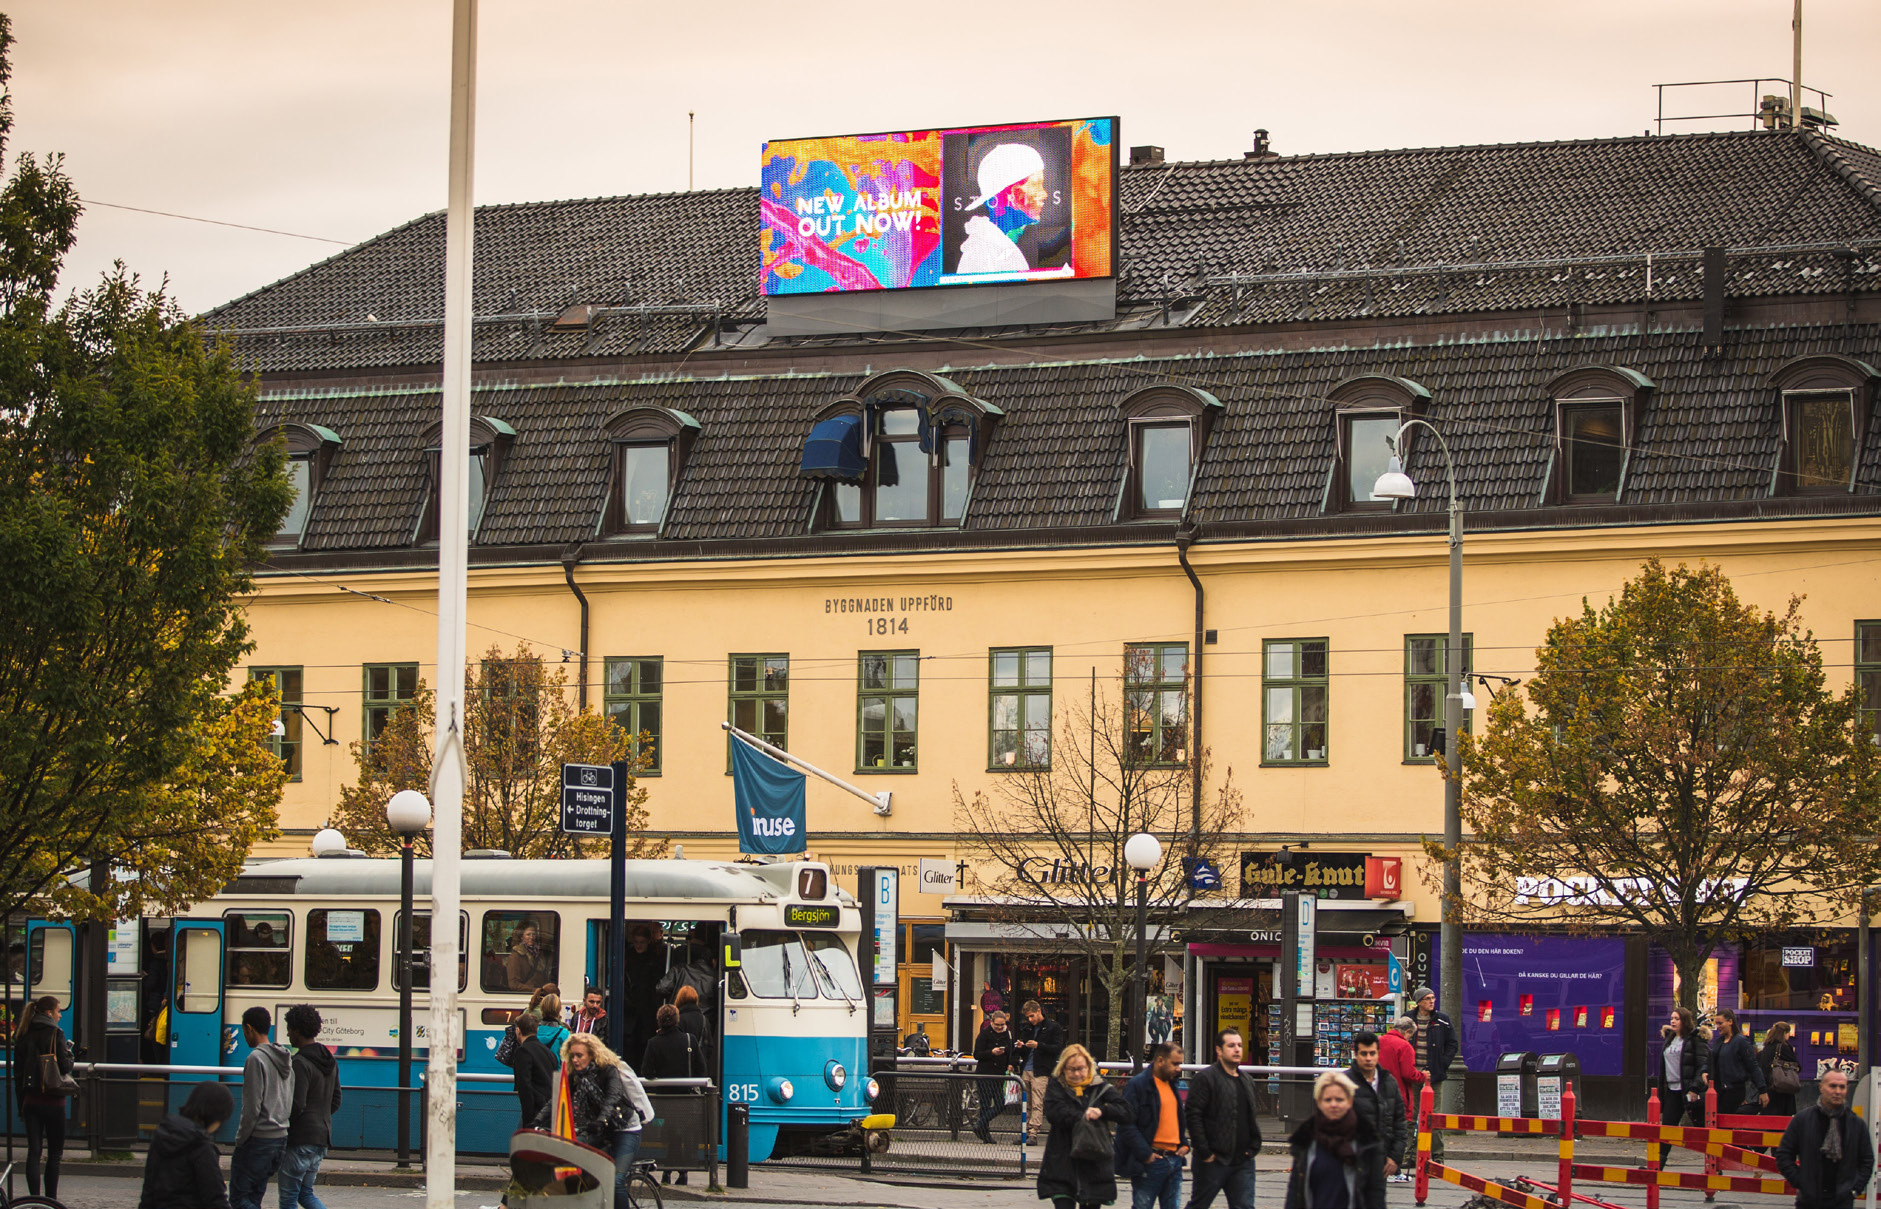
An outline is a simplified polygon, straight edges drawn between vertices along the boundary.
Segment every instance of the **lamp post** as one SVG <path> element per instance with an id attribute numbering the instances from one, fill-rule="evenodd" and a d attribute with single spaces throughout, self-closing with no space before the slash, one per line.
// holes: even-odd
<path id="1" fill-rule="evenodd" d="M 1394 452 L 1386 472 L 1375 481 L 1373 499 L 1415 499 L 1415 483 L 1403 472 L 1401 460 L 1395 453 L 1405 432 L 1416 425 L 1427 429 L 1436 440 L 1444 458 L 1449 496 L 1449 631 L 1446 651 L 1444 719 L 1448 773 L 1445 780 L 1444 817 L 1444 843 L 1447 855 L 1444 869 L 1440 937 L 1441 999 L 1452 1014 L 1461 1011 L 1462 995 L 1461 929 L 1457 918 L 1460 895 L 1460 735 L 1464 710 L 1475 708 L 1474 696 L 1467 691 L 1462 654 L 1461 597 L 1462 583 L 1462 523 L 1452 456 L 1439 430 L 1424 420 L 1414 418 L 1403 423 L 1388 443 Z M 1443 1110 L 1456 1111 L 1462 1080 L 1447 1076 L 1443 1084 L 1446 1100 Z"/>
<path id="2" fill-rule="evenodd" d="M 1134 1010 L 1130 1028 L 1146 1031 L 1147 1011 L 1147 917 L 1148 873 L 1161 859 L 1162 847 L 1156 836 L 1146 833 L 1136 833 L 1126 842 L 1124 850 L 1125 863 L 1136 873 L 1136 946 L 1132 985 Z M 1139 1068 L 1140 1047 L 1126 1034 L 1124 1042 L 1131 1057 L 1133 1071 Z"/>
<path id="3" fill-rule="evenodd" d="M 394 794 L 386 806 L 387 823 L 401 836 L 401 912 L 398 932 L 399 1030 L 399 1064 L 397 1146 L 397 1166 L 402 1169 L 410 1167 L 410 1091 L 412 1056 L 413 913 L 414 909 L 414 837 L 430 824 L 431 804 L 422 792 L 406 789 Z"/>

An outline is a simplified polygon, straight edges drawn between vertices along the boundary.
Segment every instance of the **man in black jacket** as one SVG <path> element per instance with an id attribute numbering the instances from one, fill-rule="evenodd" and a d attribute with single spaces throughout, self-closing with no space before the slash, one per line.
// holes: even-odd
<path id="1" fill-rule="evenodd" d="M 1359 1031 L 1352 1038 L 1354 1064 L 1345 1072 L 1357 1086 L 1354 1106 L 1361 1118 L 1369 1123 L 1383 1144 L 1385 1177 L 1399 1179 L 1396 1157 L 1404 1153 L 1408 1138 L 1405 1103 L 1402 1091 L 1393 1075 L 1379 1065 L 1379 1037 L 1370 1031 Z"/>
<path id="2" fill-rule="evenodd" d="M 1459 1041 L 1455 1026 L 1449 1017 L 1437 1009 L 1435 991 L 1427 985 L 1416 988 L 1413 996 L 1414 1008 L 1410 1015 L 1417 1025 L 1417 1036 L 1413 1039 L 1419 1068 L 1424 1072 L 1436 1098 L 1436 1112 L 1446 1111 L 1442 1090 L 1450 1065 L 1458 1053 Z M 1444 1155 L 1444 1135 L 1440 1130 L 1432 1133 L 1431 1160 L 1442 1163 Z"/>
<path id="3" fill-rule="evenodd" d="M 547 1109 L 550 1101 L 556 1068 L 554 1058 L 539 1039 L 540 1017 L 534 1012 L 523 1012 L 514 1022 L 518 1036 L 518 1042 L 510 1058 L 510 1064 L 514 1072 L 514 1086 L 519 1099 L 521 1114 L 521 1128 L 548 1128 Z"/>
<path id="4" fill-rule="evenodd" d="M 1016 1031 L 1021 1077 L 1026 1093 L 1028 1108 L 1025 1119 L 1025 1142 L 1031 1145 L 1043 1121 L 1043 1104 L 1045 1092 L 1065 1043 L 1065 1033 L 1061 1026 L 1045 1017 L 1041 1005 L 1034 999 L 1022 1004 L 1021 1011 L 1025 1021 Z"/>
<path id="5" fill-rule="evenodd" d="M 1852 1209 L 1855 1196 L 1865 1188 L 1874 1170 L 1874 1153 L 1867 1127 L 1847 1109 L 1848 1075 L 1839 1071 L 1828 1071 L 1819 1077 L 1819 1101 L 1798 1111 L 1786 1128 L 1775 1155 L 1779 1172 L 1796 1191 L 1796 1209 Z"/>
<path id="6" fill-rule="evenodd" d="M 1255 1161 L 1263 1143 L 1256 1117 L 1256 1083 L 1252 1075 L 1240 1070 L 1244 1045 L 1239 1029 L 1227 1028 L 1215 1034 L 1215 1063 L 1193 1078 L 1184 1110 L 1193 1156 L 1193 1194 L 1188 1209 L 1207 1209 L 1217 1191 L 1224 1191 L 1229 1209 L 1254 1209 L 1256 1184 Z"/>
<path id="7" fill-rule="evenodd" d="M 341 1106 L 341 1095 L 336 1060 L 328 1048 L 315 1040 L 324 1024 L 318 1010 L 303 1003 L 289 1008 L 283 1017 L 290 1045 L 296 1051 L 292 1059 L 293 1089 L 286 1141 L 279 1172 L 280 1199 L 283 1205 L 320 1204 L 313 1188 L 330 1142 L 332 1114 Z"/>
<path id="8" fill-rule="evenodd" d="M 1008 1026 L 1006 1013 L 997 1010 L 990 1016 L 976 1039 L 973 1050 L 978 1078 L 976 1085 L 980 1108 L 972 1131 L 982 1142 L 991 1143 L 990 1123 L 1004 1108 L 1007 1075 L 1018 1052 L 1015 1047 L 1016 1038 Z"/>

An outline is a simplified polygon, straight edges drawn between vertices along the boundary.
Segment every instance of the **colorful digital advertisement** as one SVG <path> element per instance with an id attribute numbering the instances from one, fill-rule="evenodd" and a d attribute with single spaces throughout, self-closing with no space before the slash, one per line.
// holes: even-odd
<path id="1" fill-rule="evenodd" d="M 1113 274 L 1116 118 L 770 141 L 763 148 L 761 191 L 762 292 L 768 296 L 1109 277 Z"/>

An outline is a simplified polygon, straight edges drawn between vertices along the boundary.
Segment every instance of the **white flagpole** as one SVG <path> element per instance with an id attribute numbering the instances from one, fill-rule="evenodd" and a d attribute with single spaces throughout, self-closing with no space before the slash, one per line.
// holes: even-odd
<path id="1" fill-rule="evenodd" d="M 465 759 L 462 741 L 467 593 L 469 411 L 472 342 L 473 195 L 477 0 L 454 0 L 450 105 L 449 197 L 447 217 L 438 541 L 439 575 L 436 744 L 431 785 L 434 810 L 431 919 L 440 923 L 432 929 L 426 1149 L 426 1209 L 455 1209 L 456 1053 L 463 1040 L 456 1003 L 457 951 Z"/>

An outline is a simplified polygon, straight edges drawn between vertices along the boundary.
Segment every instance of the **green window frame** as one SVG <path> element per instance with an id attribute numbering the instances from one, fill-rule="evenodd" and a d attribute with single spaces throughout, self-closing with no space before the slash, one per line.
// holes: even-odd
<path id="1" fill-rule="evenodd" d="M 300 708 L 304 690 L 303 669 L 298 666 L 252 667 L 249 672 L 249 681 L 268 681 L 273 684 L 280 706 L 279 720 L 284 733 L 270 737 L 269 744 L 272 751 L 284 761 L 291 782 L 302 780 L 303 748 L 303 721 Z"/>
<path id="2" fill-rule="evenodd" d="M 733 654 L 728 659 L 728 720 L 733 725 L 783 750 L 788 750 L 789 661 L 788 654 Z M 727 772 L 730 773 L 730 743 L 735 741 L 727 735 Z"/>
<path id="3" fill-rule="evenodd" d="M 1042 770 L 1050 768 L 1052 649 L 1048 647 L 992 648 L 989 652 L 989 749 L 988 766 L 990 771 Z"/>
<path id="4" fill-rule="evenodd" d="M 660 771 L 663 698 L 663 657 L 611 657 L 605 660 L 603 711 L 633 737 L 633 757 L 638 763 L 642 753 L 642 734 L 646 734 L 645 749 L 648 763 L 636 775 L 658 775 Z"/>
<path id="5" fill-rule="evenodd" d="M 915 650 L 860 651 L 858 663 L 857 772 L 888 773 L 911 773 L 918 770 L 918 731 L 919 652 Z"/>
<path id="6" fill-rule="evenodd" d="M 1877 744 L 1881 746 L 1881 621 L 1857 621 L 1855 637 L 1855 680 L 1861 699 L 1862 716 Z"/>
<path id="7" fill-rule="evenodd" d="M 365 749 L 370 749 L 394 714 L 417 693 L 418 666 L 415 662 L 394 664 L 367 664 L 362 667 L 363 682 L 362 743 Z"/>
<path id="8" fill-rule="evenodd" d="M 1266 640 L 1263 644 L 1263 765 L 1302 765 L 1325 766 L 1329 759 L 1328 736 L 1329 687 L 1327 638 Z"/>
<path id="9" fill-rule="evenodd" d="M 1434 730 L 1443 726 L 1446 689 L 1446 662 L 1447 634 L 1414 634 L 1405 637 L 1405 728 L 1403 758 L 1405 762 L 1422 762 L 1434 758 L 1431 748 Z M 1473 635 L 1465 632 L 1462 636 L 1463 677 L 1466 683 L 1473 670 Z M 1470 712 L 1464 711 L 1463 729 L 1471 729 Z"/>
<path id="10" fill-rule="evenodd" d="M 1125 649 L 1126 753 L 1138 765 L 1181 766 L 1188 758 L 1188 647 L 1186 643 L 1128 644 Z"/>

